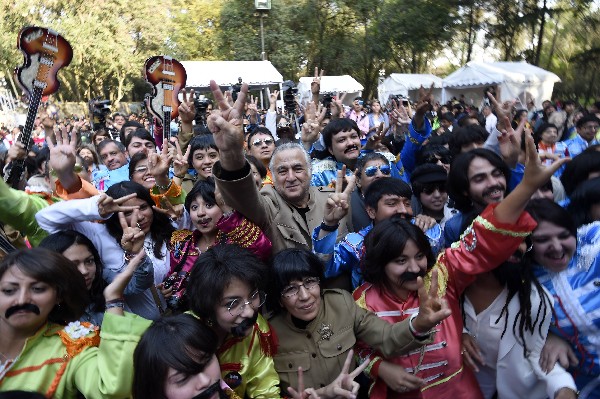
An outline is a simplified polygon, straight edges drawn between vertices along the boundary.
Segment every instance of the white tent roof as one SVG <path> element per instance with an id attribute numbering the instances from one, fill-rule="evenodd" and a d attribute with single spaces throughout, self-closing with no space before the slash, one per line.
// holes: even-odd
<path id="1" fill-rule="evenodd" d="M 359 82 L 349 75 L 343 75 L 339 76 L 322 76 L 320 84 L 320 93 L 330 93 L 332 94 L 340 92 L 340 93 L 345 92 L 349 93 L 362 91 L 364 88 Z M 309 92 L 313 77 L 302 77 L 299 79 L 298 90 L 301 91 L 305 91 L 307 87 Z"/>
<path id="2" fill-rule="evenodd" d="M 501 62 L 485 63 L 472 61 L 448 76 L 443 81 L 444 87 L 480 86 L 501 83 L 505 82 L 529 84 L 547 82 L 555 83 L 562 81 L 556 74 L 524 62 Z"/>
<path id="3" fill-rule="evenodd" d="M 378 87 L 378 97 L 381 103 L 386 103 L 390 95 L 401 95 L 405 97 L 409 97 L 409 91 L 419 90 L 422 85 L 426 90 L 433 84 L 435 89 L 442 89 L 442 79 L 432 74 L 407 74 L 391 73 Z"/>
<path id="4" fill-rule="evenodd" d="M 241 77 L 243 82 L 247 83 L 252 89 L 273 85 L 277 85 L 283 82 L 283 77 L 271 63 L 270 61 L 181 61 L 186 70 L 187 76 L 186 87 L 199 88 L 208 88 L 211 80 L 215 80 L 220 86 L 226 88 L 238 83 L 238 78 Z"/>

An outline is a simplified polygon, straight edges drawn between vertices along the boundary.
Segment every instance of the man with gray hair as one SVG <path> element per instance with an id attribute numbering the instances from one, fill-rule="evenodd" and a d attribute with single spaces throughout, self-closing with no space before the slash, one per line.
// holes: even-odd
<path id="1" fill-rule="evenodd" d="M 327 231 L 334 231 L 338 226 L 328 226 L 325 222 L 325 206 L 329 195 L 334 193 L 333 189 L 310 186 L 311 174 L 310 157 L 299 143 L 285 143 L 274 150 L 269 166 L 273 176 L 273 186 L 266 185 L 259 191 L 254 182 L 250 166 L 244 156 L 244 135 L 242 124 L 243 107 L 247 93 L 248 87 L 244 84 L 233 107 L 229 106 L 217 84 L 211 80 L 211 89 L 221 112 L 212 112 L 208 119 L 208 127 L 213 134 L 214 140 L 220 152 L 220 161 L 213 166 L 213 175 L 225 202 L 261 228 L 271 241 L 274 254 L 286 248 L 303 248 L 311 250 L 311 234 L 315 227 L 319 226 Z M 349 220 L 345 217 L 340 223 L 338 230 L 338 239 L 343 238 L 348 231 Z"/>

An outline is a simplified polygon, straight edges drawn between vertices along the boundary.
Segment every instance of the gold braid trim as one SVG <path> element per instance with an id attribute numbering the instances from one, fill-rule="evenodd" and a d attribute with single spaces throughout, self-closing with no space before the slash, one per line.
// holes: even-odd
<path id="1" fill-rule="evenodd" d="M 421 393 L 422 392 L 426 390 L 448 381 L 463 371 L 463 367 L 461 365 L 461 367 L 459 370 L 445 378 L 425 387 L 421 389 Z"/>
<path id="2" fill-rule="evenodd" d="M 530 235 L 532 231 L 526 231 L 522 232 L 503 229 L 498 228 L 491 223 L 491 222 L 484 218 L 480 216 L 478 216 L 473 223 L 478 222 L 486 228 L 486 229 L 496 233 L 513 237 L 526 237 Z"/>
<path id="3" fill-rule="evenodd" d="M 443 263 L 438 261 L 431 270 L 425 275 L 424 280 L 424 285 L 426 290 L 429 291 L 431 284 L 432 271 L 437 268 L 438 272 L 437 274 L 438 284 L 438 296 L 441 297 L 445 296 L 448 282 L 449 276 L 447 268 Z M 444 256 L 442 254 L 439 259 L 440 259 Z"/>
<path id="4" fill-rule="evenodd" d="M 233 242 L 245 248 L 249 247 L 256 242 L 261 232 L 261 230 L 253 223 L 244 218 L 241 224 L 227 234 L 228 239 Z"/>

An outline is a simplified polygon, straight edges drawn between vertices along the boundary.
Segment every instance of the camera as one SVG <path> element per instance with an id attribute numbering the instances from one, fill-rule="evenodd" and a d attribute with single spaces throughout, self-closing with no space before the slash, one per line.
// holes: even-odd
<path id="1" fill-rule="evenodd" d="M 238 83 L 235 84 L 231 86 L 231 90 L 232 98 L 234 102 L 238 99 L 237 98 L 242 86 L 242 77 L 239 77 L 238 79 Z"/>
<path id="2" fill-rule="evenodd" d="M 194 120 L 196 126 L 207 126 L 207 121 L 208 107 L 213 104 L 209 99 L 205 98 L 195 97 L 194 99 L 195 113 Z"/>
<path id="3" fill-rule="evenodd" d="M 282 89 L 284 92 L 283 98 L 285 111 L 289 114 L 295 114 L 296 108 L 296 97 L 298 90 L 293 81 L 288 80 L 282 83 Z"/>
<path id="4" fill-rule="evenodd" d="M 402 106 L 407 107 L 409 106 L 409 100 L 400 95 L 390 95 L 388 99 L 388 103 L 387 106 L 388 110 L 394 109 L 393 108 L 393 102 L 394 102 L 399 105 L 401 104 Z"/>
<path id="5" fill-rule="evenodd" d="M 187 282 L 190 272 L 184 272 L 182 273 L 175 273 L 168 277 L 163 283 L 163 288 L 168 289 L 172 288 L 173 293 L 172 293 L 171 297 L 167 298 L 166 302 L 169 308 L 176 310 L 184 305 Z"/>
<path id="6" fill-rule="evenodd" d="M 109 100 L 102 100 L 99 96 L 98 98 L 94 98 L 89 101 L 88 106 L 91 117 L 92 130 L 95 131 L 105 127 L 106 117 L 111 111 L 110 107 L 111 101 Z"/>

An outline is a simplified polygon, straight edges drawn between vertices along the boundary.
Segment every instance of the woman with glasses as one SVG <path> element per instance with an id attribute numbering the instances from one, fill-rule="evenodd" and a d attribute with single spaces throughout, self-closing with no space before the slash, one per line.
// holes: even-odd
<path id="1" fill-rule="evenodd" d="M 253 156 L 260 161 L 261 161 L 267 170 L 267 175 L 263 180 L 263 184 L 273 184 L 272 174 L 269 168 L 269 164 L 274 150 L 275 150 L 275 141 L 270 131 L 266 128 L 262 127 L 258 127 L 248 134 L 246 140 L 247 149 L 246 150 L 248 154 Z"/>
<path id="2" fill-rule="evenodd" d="M 419 293 L 423 305 L 418 316 L 414 320 L 392 325 L 380 319 L 376 315 L 361 308 L 354 302 L 350 293 L 339 289 L 323 290 L 320 285 L 323 275 L 323 265 L 316 255 L 306 250 L 288 249 L 276 255 L 273 261 L 273 303 L 280 312 L 269 321 L 277 337 L 278 347 L 273 360 L 281 382 L 282 392 L 288 387 L 298 385 L 296 372 L 300 366 L 304 372 L 304 384 L 317 389 L 316 393 L 322 398 L 337 397 L 335 382 L 337 377 L 343 369 L 347 356 L 358 340 L 363 340 L 384 353 L 396 355 L 415 349 L 430 341 L 432 328 L 450 314 L 445 304 L 437 300 L 437 284 L 432 284 L 429 293 L 422 286 Z"/>
<path id="3" fill-rule="evenodd" d="M 188 278 L 198 256 L 216 244 L 235 244 L 248 249 L 265 262 L 271 255 L 271 242 L 258 227 L 232 208 L 226 205 L 219 193 L 215 191 L 215 183 L 211 177 L 205 180 L 198 180 L 186 198 L 184 207 L 190 217 L 193 230 L 181 229 L 173 232 L 168 246 L 170 255 L 170 270 L 161 288 L 170 309 L 184 311 L 188 309 L 185 294 Z"/>

